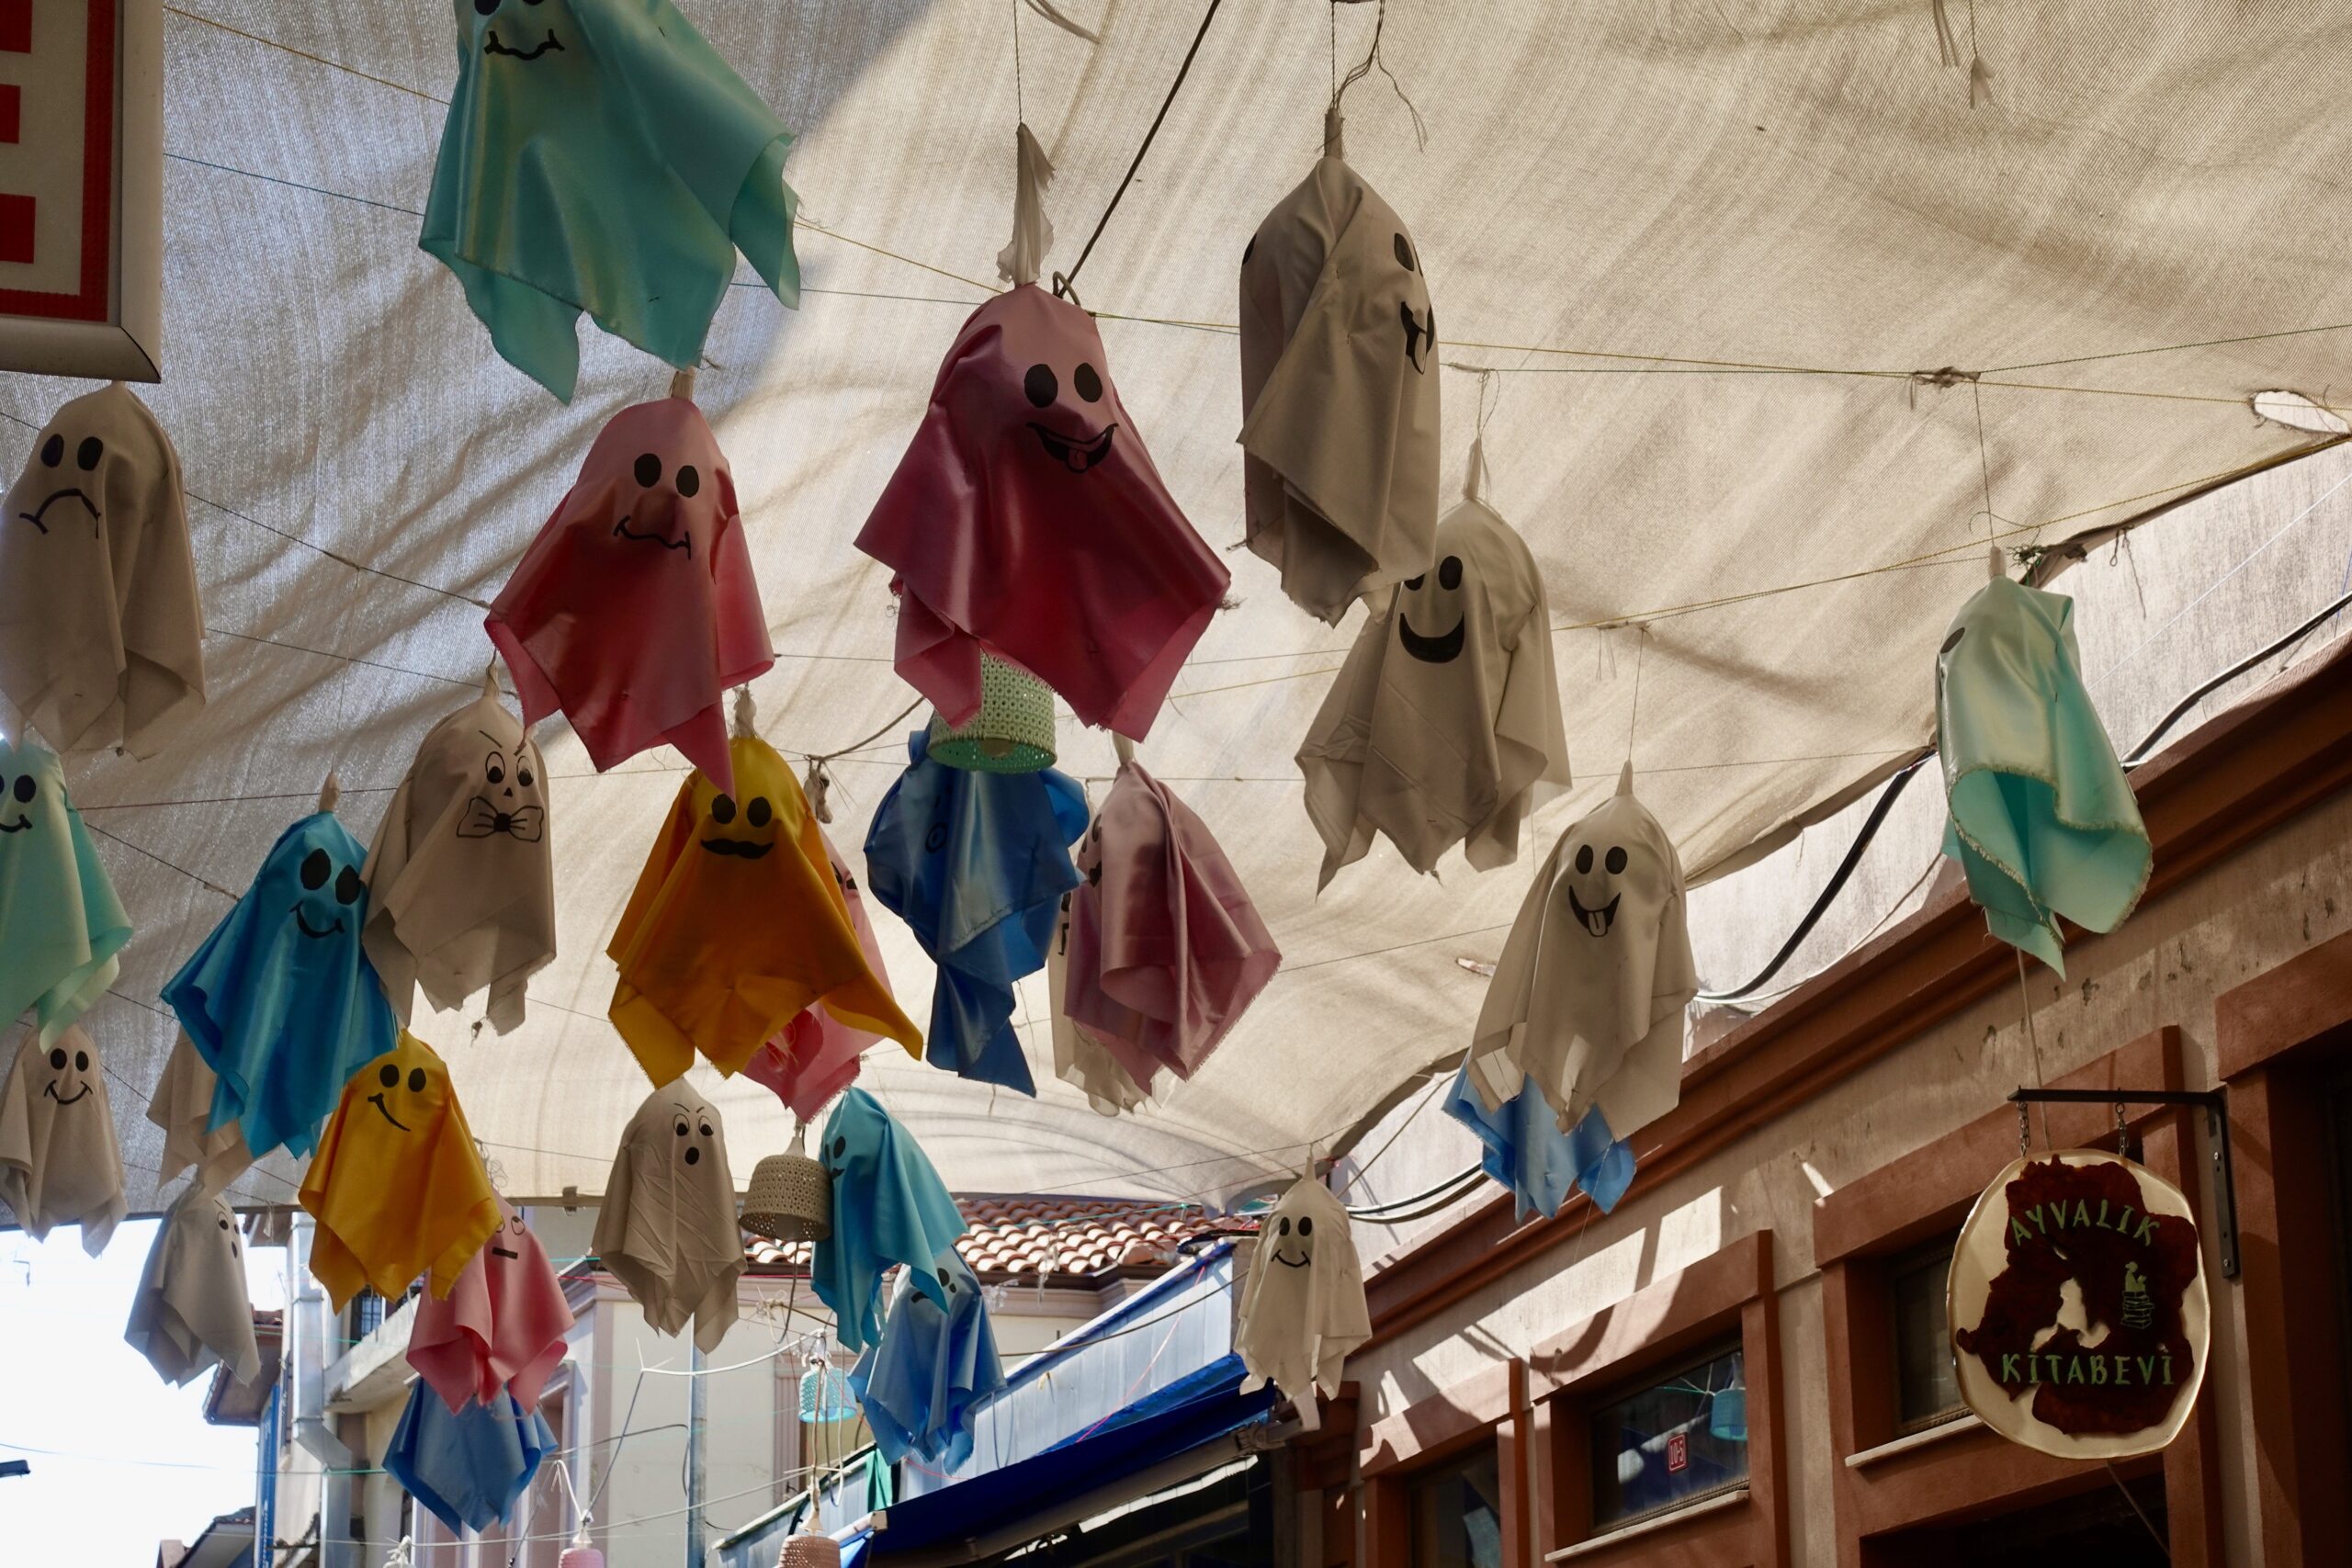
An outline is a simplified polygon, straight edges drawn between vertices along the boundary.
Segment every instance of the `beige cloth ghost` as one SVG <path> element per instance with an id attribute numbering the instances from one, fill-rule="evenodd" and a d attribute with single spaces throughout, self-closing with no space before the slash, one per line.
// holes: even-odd
<path id="1" fill-rule="evenodd" d="M 207 1132 L 219 1078 L 184 1031 L 175 1043 L 147 1109 L 147 1119 L 164 1132 L 159 1182 L 168 1182 L 184 1170 L 195 1168 L 192 1190 L 210 1194 L 223 1192 L 254 1162 L 237 1122 L 232 1121 L 216 1131 Z"/>
<path id="2" fill-rule="evenodd" d="M 364 872 L 371 897 L 363 942 L 398 1017 L 409 1022 L 418 985 L 435 1009 L 452 1010 L 487 987 L 487 1021 L 503 1034 L 524 1021 L 526 984 L 557 952 L 551 846 L 544 758 L 498 697 L 493 669 L 479 699 L 443 718 L 428 732 L 380 824 Z"/>
<path id="3" fill-rule="evenodd" d="M 0 1094 L 0 1198 L 13 1210 L 19 1224 L 37 1240 L 59 1224 L 79 1224 L 85 1253 L 97 1257 L 127 1212 L 123 1168 L 111 1116 L 110 1099 L 94 1040 L 76 1024 L 44 1047 L 36 1033 L 27 1032 Z"/>
<path id="4" fill-rule="evenodd" d="M 193 1186 L 184 1191 L 159 1226 L 133 1301 L 124 1337 L 168 1383 L 186 1384 L 216 1364 L 225 1364 L 235 1381 L 248 1383 L 259 1373 L 260 1362 L 243 1265 L 242 1239 L 232 1212 L 221 1198 Z"/>
<path id="5" fill-rule="evenodd" d="M 1328 155 L 1264 218 L 1242 255 L 1239 311 L 1247 541 L 1252 551 L 1280 569 L 1283 591 L 1299 607 L 1336 626 L 1353 602 L 1430 568 L 1438 508 L 1440 378 L 1432 305 L 1419 251 L 1398 216 L 1342 160 Z"/>
<path id="6" fill-rule="evenodd" d="M 1386 834 L 1415 870 L 1426 874 L 1458 842 L 1473 868 L 1484 871 L 1516 860 L 1520 821 L 1570 780 L 1544 589 L 1532 556 L 1515 531 L 1482 502 L 1464 498 L 1437 529 L 1437 559 L 1426 573 L 1396 586 L 1385 609 L 1367 619 L 1298 751 L 1308 814 L 1327 847 L 1318 886 L 1367 852 L 1375 831 Z"/>
<path id="7" fill-rule="evenodd" d="M 1489 1110 L 1499 1110 L 1532 1077 L 1566 1132 L 1597 1104 L 1620 1140 L 1669 1111 L 1679 1100 L 1686 1009 L 1697 992 L 1697 980 L 1688 931 L 1683 873 L 1676 850 L 1660 824 L 1634 796 L 1630 762 L 1613 796 L 1566 830 L 1538 870 L 1504 946 L 1477 1021 L 1470 1055 L 1472 1080 Z"/>
<path id="8" fill-rule="evenodd" d="M 36 437 L 31 457 L 0 511 L 0 688 L 59 752 L 119 746 L 139 759 L 154 755 L 202 708 L 205 699 L 201 648 L 203 618 L 190 551 L 179 460 L 171 442 L 144 404 L 119 381 L 63 404 Z"/>
<path id="9" fill-rule="evenodd" d="M 621 1281 L 656 1331 L 674 1336 L 692 1319 L 695 1344 L 707 1353 L 716 1348 L 739 1314 L 734 1283 L 745 1266 L 742 1238 L 736 1221 L 736 1194 L 718 1113 L 691 1084 L 680 1077 L 650 1093 L 627 1125 L 607 1181 L 593 1243 L 603 1267 Z"/>
<path id="10" fill-rule="evenodd" d="M 1294 1184 L 1261 1220 L 1244 1285 L 1235 1349 L 1242 1356 L 1248 1375 L 1240 1388 L 1245 1393 L 1272 1382 L 1294 1404 L 1304 1430 L 1318 1429 L 1320 1418 L 1316 1391 L 1336 1396 L 1340 1387 L 1344 1359 L 1371 1336 L 1368 1306 L 1349 1215 L 1322 1180 L 1307 1175 Z"/>

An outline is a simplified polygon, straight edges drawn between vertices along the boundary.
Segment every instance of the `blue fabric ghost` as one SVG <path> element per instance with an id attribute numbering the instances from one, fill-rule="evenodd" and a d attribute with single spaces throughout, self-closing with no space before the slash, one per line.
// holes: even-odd
<path id="1" fill-rule="evenodd" d="M 1018 774 L 995 774 L 950 767 L 929 758 L 927 734 L 910 735 L 910 763 L 880 803 L 865 842 L 870 893 L 904 919 L 938 966 L 925 1061 L 961 1077 L 1035 1094 L 1034 1078 L 1012 1021 L 1015 980 L 1043 968 L 1056 927 L 1060 899 L 1080 881 L 1069 849 L 1085 831 L 1088 817 L 1083 791 L 1074 780 L 1050 769 Z"/>
<path id="2" fill-rule="evenodd" d="M 503 1387 L 490 1404 L 471 1403 L 454 1414 L 424 1381 L 416 1382 L 382 1459 L 382 1465 L 416 1500 L 453 1530 L 483 1530 L 504 1519 L 558 1440 L 543 1416 L 535 1411 L 526 1414 Z"/>
<path id="3" fill-rule="evenodd" d="M 969 1459 L 973 1447 L 972 1410 L 1006 1382 L 988 1312 L 974 1273 L 952 1249 L 939 1258 L 932 1275 L 948 1296 L 944 1311 L 927 1292 L 901 1284 L 880 1343 L 869 1346 L 848 1378 L 883 1457 L 893 1464 L 911 1454 L 933 1466 L 953 1470 Z"/>
<path id="4" fill-rule="evenodd" d="M 254 1158 L 282 1145 L 296 1156 L 309 1155 L 352 1073 L 398 1044 L 397 1022 L 360 939 L 368 916 L 368 893 L 360 875 L 368 852 L 329 810 L 300 818 L 279 836 L 245 893 L 162 991 L 198 1054 L 219 1077 L 207 1133 L 235 1122 Z"/>
<path id="5" fill-rule="evenodd" d="M 1572 1188 L 1581 1186 L 1602 1213 L 1611 1212 L 1632 1181 L 1636 1165 L 1629 1145 L 1613 1138 L 1599 1104 L 1589 1107 L 1572 1133 L 1561 1133 L 1554 1111 L 1532 1078 L 1524 1079 L 1520 1092 L 1498 1110 L 1489 1111 L 1469 1077 L 1467 1064 L 1455 1077 L 1445 1102 L 1445 1111 L 1477 1135 L 1483 1146 L 1481 1162 L 1486 1173 L 1514 1194 L 1516 1220 L 1523 1224 L 1532 1213 L 1554 1217 Z"/>
<path id="6" fill-rule="evenodd" d="M 568 402 L 578 375 L 577 318 L 583 309 L 605 330 L 680 367 L 693 367 L 732 276 L 738 247 L 785 304 L 797 306 L 800 276 L 790 237 L 797 199 L 782 177 L 790 136 L 772 112 L 667 0 L 454 0 L 459 62 L 419 243 L 456 272 L 500 355 Z"/>
<path id="7" fill-rule="evenodd" d="M 832 1178 L 831 1235 L 814 1245 L 811 1262 L 812 1288 L 835 1316 L 837 1338 L 847 1349 L 860 1349 L 881 1337 L 878 1299 L 884 1272 L 892 1263 L 908 1265 L 916 1288 L 944 1309 L 948 1293 L 933 1270 L 967 1227 L 952 1197 L 910 1133 L 895 1122 L 871 1094 L 854 1087 L 845 1091 L 825 1123 L 819 1156 Z"/>
<path id="8" fill-rule="evenodd" d="M 46 1049 L 112 982 L 133 928 L 96 854 L 90 835 L 69 800 L 58 756 L 29 740 L 12 746 L 0 740 L 0 1031 L 12 1024 L 28 1007 L 35 1008 L 40 1046 Z"/>
<path id="9" fill-rule="evenodd" d="M 1939 652 L 1937 674 L 1938 744 L 1950 810 L 1943 852 L 1962 863 L 1972 898 L 1984 909 L 1991 933 L 2064 974 L 2060 916 L 2098 933 L 2112 931 L 2135 907 L 2151 870 L 2152 848 L 2132 789 L 2083 682 L 2068 597 L 2018 584 L 2001 575 L 1973 595 L 1954 618 Z"/>

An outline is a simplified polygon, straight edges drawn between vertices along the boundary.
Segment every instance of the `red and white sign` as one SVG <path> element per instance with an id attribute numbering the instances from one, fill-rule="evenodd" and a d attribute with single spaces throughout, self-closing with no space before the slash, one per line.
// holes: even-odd
<path id="1" fill-rule="evenodd" d="M 1668 1472 L 1680 1472 L 1689 1467 L 1689 1438 L 1687 1431 L 1678 1430 L 1668 1434 L 1666 1450 L 1666 1466 Z"/>

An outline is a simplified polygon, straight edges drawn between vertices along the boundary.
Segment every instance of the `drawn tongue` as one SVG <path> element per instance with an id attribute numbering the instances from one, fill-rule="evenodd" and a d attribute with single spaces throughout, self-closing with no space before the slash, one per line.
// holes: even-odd
<path id="1" fill-rule="evenodd" d="M 1608 924 L 1605 910 L 1587 911 L 1586 918 L 1589 932 L 1596 937 L 1604 937 L 1608 931 Z"/>
<path id="2" fill-rule="evenodd" d="M 1066 448 L 1065 459 L 1068 467 L 1073 473 L 1082 473 L 1086 471 L 1090 461 L 1089 454 L 1078 446 L 1072 446 Z"/>

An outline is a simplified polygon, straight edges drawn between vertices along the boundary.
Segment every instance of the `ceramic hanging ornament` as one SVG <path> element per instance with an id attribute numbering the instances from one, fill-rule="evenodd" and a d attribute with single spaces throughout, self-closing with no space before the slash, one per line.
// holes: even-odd
<path id="1" fill-rule="evenodd" d="M 37 1041 L 51 1044 L 112 984 L 133 928 L 96 854 L 88 830 L 71 803 L 58 756 L 30 741 L 0 739 L 0 1028 L 13 1022 L 28 1008 L 34 1010 Z"/>
<path id="2" fill-rule="evenodd" d="M 662 1334 L 676 1335 L 691 1322 L 695 1344 L 706 1353 L 715 1350 L 739 1314 L 734 1283 L 746 1266 L 723 1125 L 715 1107 L 683 1077 L 652 1091 L 626 1127 L 612 1167 L 593 1241 L 598 1258 L 645 1311 L 648 1323 Z"/>
<path id="3" fill-rule="evenodd" d="M 132 1303 L 124 1337 L 167 1382 L 182 1386 L 219 1364 L 236 1383 L 251 1383 L 261 1368 L 245 1273 L 242 1238 L 232 1212 L 221 1198 L 193 1186 L 184 1191 L 160 1224 Z"/>
<path id="4" fill-rule="evenodd" d="M 122 1159 L 117 1144 L 105 1074 L 95 1042 L 78 1025 L 68 1028 L 45 1043 L 37 1034 L 25 1034 L 5 1084 L 0 1082 L 0 1197 L 23 1229 L 38 1241 L 58 1225 L 79 1225 L 85 1253 L 98 1257 L 127 1212 Z"/>
<path id="5" fill-rule="evenodd" d="M 1298 1180 L 1261 1221 L 1243 1290 L 1235 1345 L 1247 1369 L 1243 1393 L 1272 1383 L 1294 1404 L 1303 1430 L 1319 1429 L 1317 1393 L 1337 1396 L 1346 1357 L 1370 1337 L 1370 1319 L 1359 1261 L 1346 1211 L 1320 1179 L 1310 1174 Z"/>

